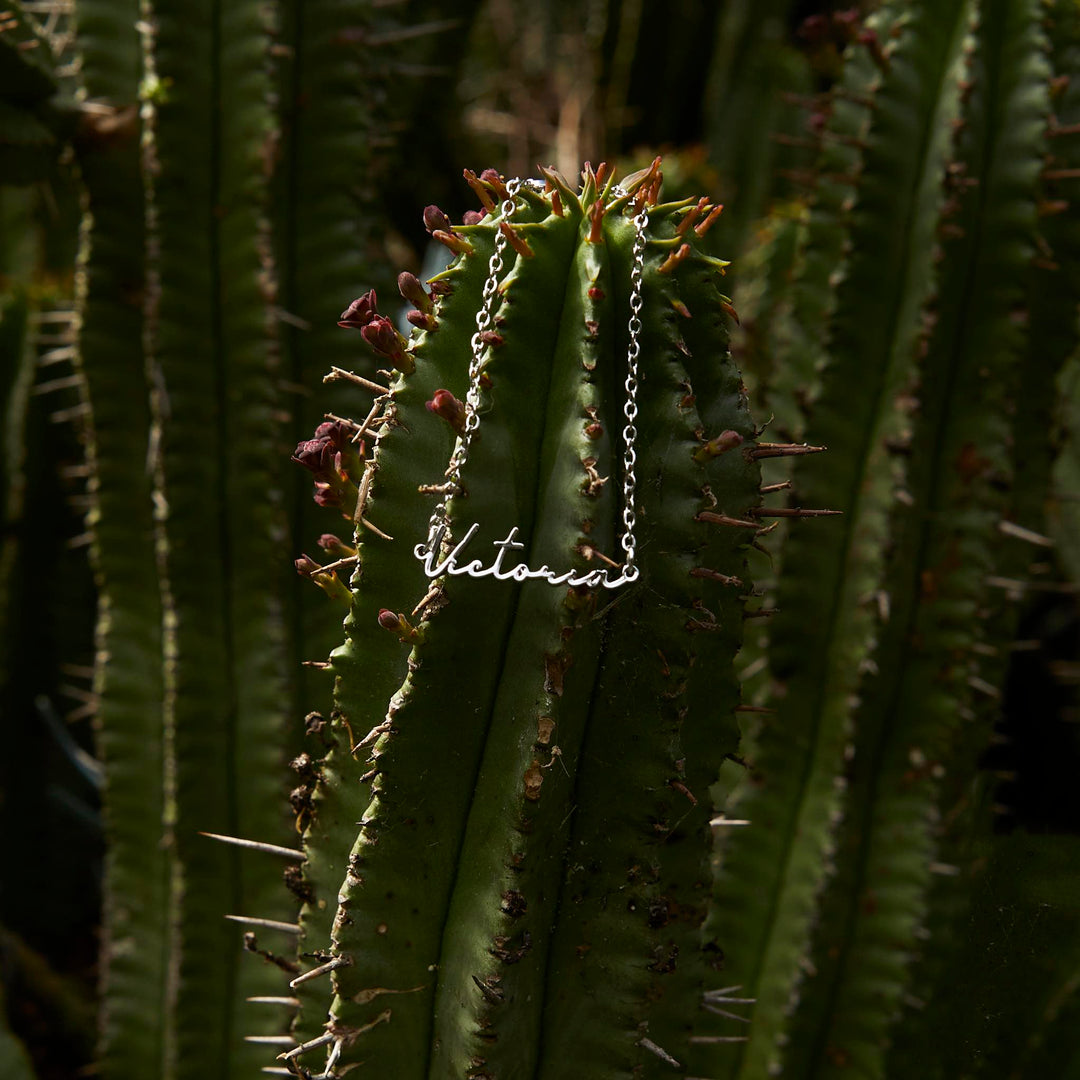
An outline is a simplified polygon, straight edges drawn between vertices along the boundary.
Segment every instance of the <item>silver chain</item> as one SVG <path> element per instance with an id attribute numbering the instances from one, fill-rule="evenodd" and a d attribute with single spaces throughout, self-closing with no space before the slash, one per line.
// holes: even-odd
<path id="1" fill-rule="evenodd" d="M 446 560 L 439 561 L 439 548 L 449 532 L 449 512 L 454 495 L 461 490 L 461 472 L 467 461 L 479 421 L 482 362 L 485 344 L 481 336 L 491 328 L 507 239 L 504 229 L 497 229 L 471 343 L 472 350 L 463 429 L 445 471 L 444 495 L 430 516 L 427 544 L 418 544 L 413 553 L 424 563 L 427 575 L 432 578 L 447 573 L 477 577 L 490 576 L 521 581 L 537 577 L 555 584 L 617 586 L 635 581 L 641 573 L 636 565 L 636 453 L 640 346 L 643 272 L 648 210 L 644 200 L 634 220 L 635 238 L 632 253 L 630 308 L 623 430 L 623 533 L 620 540 L 626 558 L 616 578 L 608 570 L 556 573 L 545 566 L 535 571 L 519 565 L 515 571 L 501 572 L 502 550 L 523 547 L 516 539 L 516 526 L 505 540 L 495 545 L 501 552 L 493 567 L 477 569 L 475 563 L 457 566 L 456 557 L 480 527 L 474 524 Z M 508 223 L 516 208 L 515 197 L 524 183 L 517 177 L 506 182 L 507 197 L 501 205 L 502 221 Z M 539 190 L 544 190 L 542 181 L 524 181 Z M 615 187 L 616 197 L 627 193 Z"/>

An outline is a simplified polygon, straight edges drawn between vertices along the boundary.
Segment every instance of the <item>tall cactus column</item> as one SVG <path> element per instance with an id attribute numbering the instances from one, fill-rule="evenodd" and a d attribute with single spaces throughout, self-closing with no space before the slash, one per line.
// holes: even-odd
<path id="1" fill-rule="evenodd" d="M 619 1076 L 677 1061 L 687 1067 L 716 1036 L 704 995 L 719 988 L 722 949 L 709 924 L 711 783 L 738 740 L 732 658 L 741 638 L 745 551 L 762 524 L 757 457 L 803 449 L 759 446 L 738 374 L 726 355 L 726 301 L 716 286 L 725 265 L 704 246 L 719 211 L 705 201 L 659 205 L 659 163 L 620 186 L 587 168 L 580 192 L 550 171 L 543 191 L 525 184 L 512 202 L 497 175 L 468 176 L 486 211 L 454 226 L 432 206 L 427 225 L 459 257 L 424 290 L 403 275 L 418 332 L 405 343 L 365 296 L 349 313 L 391 378 L 377 425 L 353 441 L 330 425 L 298 455 L 316 471 L 321 501 L 356 497 L 359 547 L 345 645 L 332 655 L 337 709 L 323 734 L 334 746 L 316 769 L 304 868 L 314 895 L 301 923 L 317 927 L 325 904 L 338 904 L 330 946 L 296 983 L 306 1002 L 330 1004 L 325 1033 L 287 1056 L 294 1062 L 338 1076 L 356 1066 L 399 1077 Z M 636 581 L 614 589 L 466 576 L 453 568 L 619 573 L 623 560 L 627 373 L 634 358 L 638 409 L 629 447 L 636 458 Z M 430 513 L 450 483 L 449 526 L 429 582 L 412 549 L 428 537 Z M 452 453 L 470 427 L 469 387 L 479 393 L 478 426 L 459 479 L 442 480 Z M 475 384 L 467 372 L 486 285 L 493 322 L 480 333 Z M 639 244 L 636 217 L 644 211 L 649 222 Z"/>

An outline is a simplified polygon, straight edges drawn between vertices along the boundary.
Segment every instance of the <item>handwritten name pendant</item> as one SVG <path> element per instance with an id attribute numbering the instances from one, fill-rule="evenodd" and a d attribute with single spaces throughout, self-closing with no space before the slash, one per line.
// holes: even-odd
<path id="1" fill-rule="evenodd" d="M 640 573 L 636 566 L 619 568 L 618 574 L 613 577 L 610 569 L 598 569 L 586 572 L 571 571 L 557 572 L 544 565 L 534 570 L 524 563 L 520 563 L 508 570 L 502 568 L 508 549 L 524 549 L 524 544 L 516 539 L 519 529 L 515 525 L 503 540 L 494 542 L 493 546 L 498 550 L 492 563 L 486 567 L 480 558 L 460 565 L 458 560 L 479 529 L 479 524 L 474 523 L 446 557 L 439 560 L 437 553 L 441 548 L 446 531 L 445 526 L 440 527 L 431 544 L 418 544 L 414 549 L 415 556 L 423 563 L 426 576 L 432 579 L 447 575 L 477 578 L 492 577 L 498 580 L 513 580 L 519 582 L 530 580 L 542 580 L 555 585 L 615 588 L 636 581 Z"/>

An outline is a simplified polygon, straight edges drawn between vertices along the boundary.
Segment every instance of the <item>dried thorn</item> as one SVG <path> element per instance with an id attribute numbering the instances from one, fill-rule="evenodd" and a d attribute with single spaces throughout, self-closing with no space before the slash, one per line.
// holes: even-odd
<path id="1" fill-rule="evenodd" d="M 301 928 L 298 924 L 256 917 L 233 915 L 224 915 L 225 919 L 245 925 L 273 929 L 292 934 L 300 934 Z"/>
<path id="2" fill-rule="evenodd" d="M 383 31 L 379 33 L 369 35 L 361 31 L 362 38 L 356 44 L 362 44 L 366 47 L 376 47 L 405 40 L 410 40 L 448 31 L 461 25 L 461 20 L 456 18 L 447 18 L 411 25 L 407 25 Z"/>
<path id="3" fill-rule="evenodd" d="M 324 670 L 328 669 L 332 666 L 330 662 L 326 661 L 302 661 L 300 665 L 320 670 Z"/>
<path id="4" fill-rule="evenodd" d="M 757 529 L 757 522 L 739 519 L 716 513 L 709 511 L 701 511 L 695 517 L 696 521 L 728 526 L 752 528 Z"/>
<path id="5" fill-rule="evenodd" d="M 753 507 L 746 512 L 756 517 L 787 517 L 791 518 L 802 517 L 813 517 L 836 516 L 841 515 L 843 511 L 824 509 L 780 508 Z"/>
<path id="6" fill-rule="evenodd" d="M 697 1045 L 703 1045 L 748 1042 L 748 1036 L 690 1036 L 689 1043 Z"/>
<path id="7" fill-rule="evenodd" d="M 50 422 L 58 424 L 66 423 L 90 413 L 90 405 L 86 402 L 82 402 L 74 406 L 53 412 L 49 417 Z"/>
<path id="8" fill-rule="evenodd" d="M 286 1068 L 271 1066 L 263 1066 L 260 1071 L 265 1074 L 284 1076 L 295 1077 L 299 1075 L 292 1070 Z"/>
<path id="9" fill-rule="evenodd" d="M 756 1004 L 756 998 L 737 998 L 728 996 L 733 992 L 741 990 L 741 984 L 734 985 L 705 992 L 703 996 L 705 1001 L 718 1002 L 725 1002 L 731 1004 Z"/>
<path id="10" fill-rule="evenodd" d="M 769 618 L 780 612 L 780 608 L 771 608 L 767 609 L 761 609 L 756 611 L 744 612 L 743 619 L 746 620 L 757 618 Z"/>
<path id="11" fill-rule="evenodd" d="M 740 712 L 763 714 L 775 714 L 775 710 L 768 707 L 749 705 L 740 705 L 735 707 L 733 711 Z"/>
<path id="12" fill-rule="evenodd" d="M 458 495 L 462 493 L 462 488 L 457 484 L 453 482 L 446 482 L 441 484 L 426 484 L 418 485 L 418 493 L 425 494 L 453 494 Z"/>
<path id="13" fill-rule="evenodd" d="M 307 971 L 290 981 L 289 986 L 294 989 L 305 983 L 329 973 L 341 967 L 350 966 L 352 962 L 348 957 L 336 957 L 331 960 Z"/>
<path id="14" fill-rule="evenodd" d="M 1067 168 L 1063 169 L 1046 170 L 1042 174 L 1042 180 L 1080 179 L 1080 168 Z"/>
<path id="15" fill-rule="evenodd" d="M 488 1001 L 494 1004 L 501 1004 L 504 999 L 504 995 L 501 990 L 493 987 L 474 974 L 471 977 L 474 983 Z"/>
<path id="16" fill-rule="evenodd" d="M 751 821 L 747 819 L 728 819 L 723 814 L 710 820 L 709 825 L 715 827 L 742 826 L 751 825 Z"/>
<path id="17" fill-rule="evenodd" d="M 717 571 L 703 567 L 694 567 L 689 571 L 690 577 L 703 578 L 717 581 L 725 585 L 740 587 L 744 584 L 742 580 L 737 577 L 723 574 Z"/>
<path id="18" fill-rule="evenodd" d="M 1001 699 L 1001 693 L 998 687 L 977 676 L 970 676 L 967 681 L 968 685 L 974 690 L 996 700 Z"/>
<path id="19" fill-rule="evenodd" d="M 671 1065 L 677 1068 L 681 1068 L 681 1064 L 663 1049 L 651 1040 L 643 1036 L 638 1043 L 639 1046 L 649 1051 L 666 1063 Z"/>
<path id="20" fill-rule="evenodd" d="M 392 541 L 393 537 L 381 530 L 364 517 L 360 516 L 357 520 L 360 525 L 366 528 L 380 537 L 386 540 Z"/>
<path id="21" fill-rule="evenodd" d="M 826 451 L 827 447 L 823 446 L 813 446 L 806 444 L 758 443 L 754 446 L 746 448 L 744 452 L 748 460 L 753 461 L 776 457 L 799 456 Z"/>
<path id="22" fill-rule="evenodd" d="M 244 839 L 210 832 L 200 831 L 199 835 L 218 840 L 225 843 L 249 849 L 277 855 L 302 861 L 307 857 L 303 851 L 272 844 Z"/>
<path id="23" fill-rule="evenodd" d="M 792 481 L 784 481 L 776 483 L 762 486 L 759 490 L 763 494 L 776 492 L 777 491 L 790 489 L 792 486 Z"/>
<path id="24" fill-rule="evenodd" d="M 83 385 L 83 378 L 79 373 L 54 379 L 35 385 L 32 390 L 32 394 L 39 396 L 66 389 L 77 389 Z"/>
<path id="25" fill-rule="evenodd" d="M 962 870 L 958 866 L 941 862 L 930 862 L 927 868 L 932 874 L 943 876 L 959 876 Z"/>
<path id="26" fill-rule="evenodd" d="M 370 460 L 365 464 L 364 473 L 358 487 L 357 498 L 353 516 L 354 524 L 359 523 L 366 507 L 367 500 L 374 474 L 378 467 L 374 460 Z"/>
<path id="27" fill-rule="evenodd" d="M 1003 534 L 1017 538 L 1041 547 L 1051 548 L 1056 545 L 1051 538 L 1003 519 L 998 524 L 998 530 Z"/>
<path id="28" fill-rule="evenodd" d="M 744 1023 L 749 1023 L 751 1019 L 721 1008 L 717 1005 L 707 1002 L 703 1006 L 704 1009 L 717 1015 Z"/>
<path id="29" fill-rule="evenodd" d="M 255 1003 L 277 1005 L 289 1007 L 299 1007 L 301 1004 L 301 1000 L 295 997 L 277 996 L 251 996 L 244 999 L 250 1003 Z"/>
<path id="30" fill-rule="evenodd" d="M 325 1033 L 295 1047 L 286 1053 L 278 1055 L 278 1060 L 291 1060 L 310 1050 L 325 1045 L 335 1040 L 336 1036 L 329 1032 Z M 292 1043 L 296 1040 L 290 1040 Z"/>
<path id="31" fill-rule="evenodd" d="M 354 565 L 359 562 L 359 556 L 356 555 L 343 558 L 329 564 L 323 565 L 312 571 L 309 576 L 313 577 L 317 575 L 332 572 L 339 568 Z"/>
<path id="32" fill-rule="evenodd" d="M 296 1040 L 292 1036 L 286 1035 L 277 1036 L 273 1035 L 263 1035 L 259 1036 L 244 1036 L 244 1041 L 252 1043 L 270 1045 L 295 1047 Z"/>
<path id="33" fill-rule="evenodd" d="M 392 726 L 392 722 L 388 719 L 382 722 L 371 729 L 367 735 L 353 746 L 350 752 L 354 754 L 360 749 L 370 744 L 375 741 L 383 734 L 391 730 Z"/>
<path id="34" fill-rule="evenodd" d="M 1080 134 L 1080 124 L 1062 125 L 1052 124 L 1045 133 L 1047 137 L 1054 137 Z"/>
<path id="35" fill-rule="evenodd" d="M 271 309 L 271 314 L 280 321 L 297 329 L 304 331 L 310 331 L 312 328 L 312 324 L 301 317 L 289 312 L 285 309 L 279 306 Z"/>
<path id="36" fill-rule="evenodd" d="M 676 780 L 670 780 L 668 786 L 674 790 L 685 796 L 695 808 L 698 804 L 698 801 L 688 787 L 680 781 Z"/>
<path id="37" fill-rule="evenodd" d="M 325 384 L 343 380 L 354 383 L 381 395 L 388 395 L 390 392 L 389 388 L 378 383 L 332 365 L 331 372 L 324 376 L 322 381 Z"/>

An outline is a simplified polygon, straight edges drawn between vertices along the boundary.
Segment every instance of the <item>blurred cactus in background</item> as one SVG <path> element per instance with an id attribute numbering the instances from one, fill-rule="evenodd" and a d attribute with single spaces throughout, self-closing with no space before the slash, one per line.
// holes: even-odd
<path id="1" fill-rule="evenodd" d="M 359 0 L 9 0 L 0 7 L 0 635 L 0 822 L 8 847 L 0 905 L 0 1077 L 473 1077 L 1080 1077 L 1080 820 L 1070 794 L 1077 764 L 1080 227 L 1073 197 L 1080 170 L 1080 10 L 1074 0 L 890 0 L 849 9 L 787 3 L 366 3 Z M 638 578 L 617 588 L 426 573 L 463 543 L 458 563 L 618 573 L 631 491 Z M 631 444 L 624 433 L 628 363 L 640 366 Z M 443 499 L 447 530 L 432 541 L 428 520 Z M 446 470 L 462 439 L 471 447 L 459 477 Z"/>

